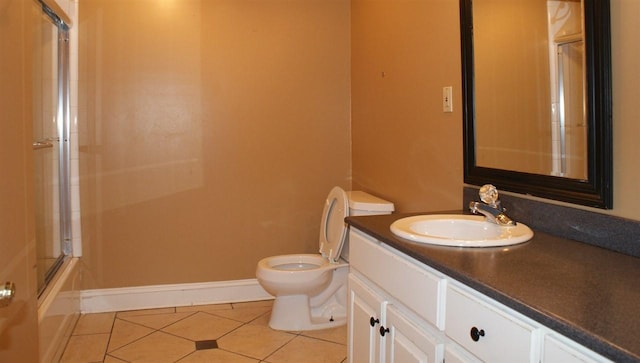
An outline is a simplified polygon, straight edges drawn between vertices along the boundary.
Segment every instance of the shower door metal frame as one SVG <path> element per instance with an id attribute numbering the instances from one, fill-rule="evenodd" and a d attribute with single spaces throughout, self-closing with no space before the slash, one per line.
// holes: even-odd
<path id="1" fill-rule="evenodd" d="M 58 97 L 56 115 L 58 132 L 59 150 L 58 161 L 60 229 L 61 247 L 62 253 L 53 266 L 46 271 L 44 277 L 44 283 L 38 293 L 41 294 L 55 275 L 57 271 L 67 257 L 72 255 L 72 223 L 71 216 L 70 153 L 69 137 L 70 133 L 70 66 L 69 33 L 72 24 L 68 16 L 58 6 L 54 0 L 36 0 L 41 6 L 43 11 L 57 28 L 58 33 L 57 56 L 58 75 L 57 80 Z"/>

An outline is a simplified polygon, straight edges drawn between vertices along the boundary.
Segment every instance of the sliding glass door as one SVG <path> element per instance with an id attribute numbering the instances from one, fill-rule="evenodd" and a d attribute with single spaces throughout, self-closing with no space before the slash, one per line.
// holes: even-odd
<path id="1" fill-rule="evenodd" d="M 34 189 L 38 291 L 42 292 L 66 257 L 71 254 L 70 201 L 69 184 L 69 96 L 68 25 L 43 1 L 43 11 L 38 11 L 32 15 L 37 26 L 33 30 L 33 61 L 32 65 L 33 77 L 33 140 L 32 144 L 34 167 Z"/>

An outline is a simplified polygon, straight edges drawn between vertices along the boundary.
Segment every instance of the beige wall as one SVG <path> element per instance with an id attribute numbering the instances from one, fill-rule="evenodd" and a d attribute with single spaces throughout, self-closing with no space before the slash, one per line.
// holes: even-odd
<path id="1" fill-rule="evenodd" d="M 640 37 L 640 2 L 636 0 L 611 0 L 612 45 L 613 101 L 614 179 L 614 208 L 610 213 L 616 215 L 640 221 L 640 163 L 640 148 L 638 148 L 638 137 L 640 133 L 640 109 L 637 104 L 640 96 L 640 49 L 637 45 Z"/>
<path id="2" fill-rule="evenodd" d="M 334 184 L 350 189 L 349 50 L 349 1 L 304 0 L 279 1 L 205 0 L 160 1 L 150 0 L 84 0 L 80 2 L 80 101 L 82 122 L 79 127 L 81 195 L 83 219 L 83 259 L 89 273 L 90 287 L 99 288 L 253 278 L 258 259 L 277 254 L 316 251 L 320 218 L 325 197 Z"/>
<path id="3" fill-rule="evenodd" d="M 373 192 L 395 202 L 397 211 L 429 211 L 460 208 L 463 182 L 462 161 L 461 80 L 459 10 L 458 1 L 442 0 L 402 0 L 396 1 L 352 0 L 352 151 L 354 187 Z M 442 113 L 442 90 L 443 86 L 453 86 L 453 113 Z"/>

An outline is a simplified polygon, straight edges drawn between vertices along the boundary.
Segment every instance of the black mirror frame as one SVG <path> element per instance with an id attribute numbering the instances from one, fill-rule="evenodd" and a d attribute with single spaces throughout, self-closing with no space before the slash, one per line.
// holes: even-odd
<path id="1" fill-rule="evenodd" d="M 472 0 L 460 0 L 461 47 L 462 57 L 463 125 L 464 182 L 471 185 L 493 184 L 499 189 L 582 205 L 605 209 L 613 208 L 612 181 L 613 177 L 612 122 L 612 111 L 610 29 L 610 7 L 609 0 L 584 0 L 586 65 L 587 79 L 588 161 L 588 180 L 571 179 L 553 176 L 512 171 L 477 166 L 475 152 L 475 119 L 473 25 Z"/>

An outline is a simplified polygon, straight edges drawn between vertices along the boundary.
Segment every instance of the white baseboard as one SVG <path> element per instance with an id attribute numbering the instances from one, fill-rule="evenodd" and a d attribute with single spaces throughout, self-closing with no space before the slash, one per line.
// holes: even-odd
<path id="1" fill-rule="evenodd" d="M 110 312 L 156 308 L 197 305 L 227 303 L 253 301 L 273 299 L 259 284 L 256 279 L 239 280 L 216 282 L 132 287 L 106 289 L 86 290 L 80 291 L 81 307 L 82 313 L 89 313 Z"/>

